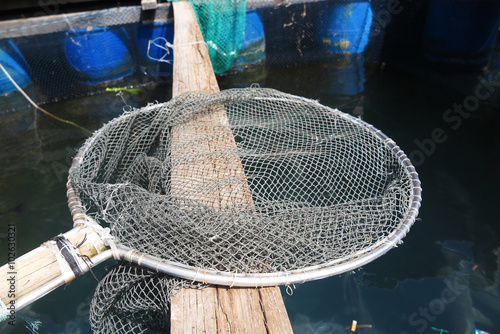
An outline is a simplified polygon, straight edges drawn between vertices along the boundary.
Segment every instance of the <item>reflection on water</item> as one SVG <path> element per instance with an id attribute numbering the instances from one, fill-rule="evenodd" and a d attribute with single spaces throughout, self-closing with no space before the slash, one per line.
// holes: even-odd
<path id="1" fill-rule="evenodd" d="M 411 75 L 389 70 L 365 69 L 365 81 L 358 84 L 365 89 L 355 95 L 337 94 L 330 86 L 342 78 L 331 79 L 342 64 L 320 64 L 311 66 L 262 71 L 246 77 L 249 82 L 242 82 L 242 76 L 220 79 L 221 89 L 249 85 L 256 81 L 262 86 L 318 100 L 322 103 L 361 116 L 390 136 L 408 153 L 421 149 L 418 144 L 426 141 L 437 127 L 445 132 L 446 139 L 428 147 L 429 152 L 417 168 L 422 181 L 424 198 L 420 218 L 401 246 L 358 271 L 296 286 L 292 296 L 283 295 L 295 333 L 346 333 L 355 319 L 359 325 L 357 333 L 437 333 L 441 330 L 457 333 L 470 334 L 477 328 L 493 333 L 500 327 L 500 231 L 495 212 L 498 202 L 499 139 L 497 132 L 500 125 L 499 100 L 491 99 L 482 104 L 455 129 L 443 119 L 443 113 L 474 92 L 475 85 L 457 88 L 457 74 L 452 78 L 434 73 Z M 70 228 L 71 220 L 66 206 L 65 185 L 68 167 L 75 152 L 87 135 L 79 130 L 38 114 L 27 108 L 19 125 L 25 129 L 15 128 L 12 118 L 3 122 L 0 150 L 0 247 L 5 247 L 7 225 L 15 222 L 17 229 L 17 251 L 19 255 L 30 250 L 51 237 Z M 89 301 L 97 284 L 91 275 L 87 275 L 35 303 L 22 313 L 27 317 L 36 318 L 43 322 L 41 333 L 89 333 L 88 316 Z M 165 101 L 170 93 L 166 87 L 140 89 L 139 96 L 125 91 L 122 99 L 116 92 L 76 99 L 46 106 L 52 112 L 93 130 L 122 112 L 123 108 L 141 106 L 152 100 Z M 2 332 L 22 333 L 27 332 L 20 323 L 16 328 L 2 324 Z M 463 74 L 463 82 L 477 81 L 477 74 Z M 106 264 L 95 269 L 97 276 L 104 275 Z M 2 263 L 6 262 L 6 253 L 2 251 L 0 257 Z"/>

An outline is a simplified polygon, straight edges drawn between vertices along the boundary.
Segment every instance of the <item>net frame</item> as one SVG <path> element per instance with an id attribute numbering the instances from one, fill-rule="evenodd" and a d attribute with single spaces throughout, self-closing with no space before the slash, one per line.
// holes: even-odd
<path id="1" fill-rule="evenodd" d="M 421 183 L 414 166 L 400 147 L 391 139 L 380 130 L 360 119 L 348 114 L 340 113 L 339 115 L 356 126 L 362 127 L 370 132 L 381 141 L 386 148 L 390 150 L 405 172 L 411 182 L 412 193 L 407 204 L 407 211 L 399 226 L 383 239 L 372 245 L 348 256 L 321 264 L 289 271 L 282 271 L 271 273 L 240 273 L 198 268 L 173 261 L 142 253 L 121 244 L 111 245 L 112 249 L 99 254 L 100 261 L 113 257 L 118 260 L 130 262 L 158 272 L 198 282 L 234 287 L 259 287 L 283 285 L 306 282 L 344 273 L 360 267 L 376 259 L 401 243 L 415 221 L 421 204 Z M 68 203 L 75 227 L 89 225 L 99 230 L 104 239 L 103 228 L 95 223 L 92 218 L 85 213 L 75 185 L 71 179 L 72 171 L 78 168 L 95 140 L 105 133 L 108 128 L 118 124 L 128 117 L 133 117 L 134 111 L 123 115 L 113 120 L 100 129 L 84 144 L 75 157 L 71 166 L 67 186 Z M 317 101 L 287 94 L 286 95 L 311 106 L 316 105 L 322 108 L 326 108 Z M 159 105 L 151 105 L 140 110 L 146 112 Z M 269 89 L 260 89 L 270 91 L 276 91 Z"/>

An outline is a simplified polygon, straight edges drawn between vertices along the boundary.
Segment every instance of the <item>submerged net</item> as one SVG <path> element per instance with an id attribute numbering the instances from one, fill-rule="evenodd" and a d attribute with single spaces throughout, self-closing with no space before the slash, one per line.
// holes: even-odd
<path id="1" fill-rule="evenodd" d="M 81 163 L 70 170 L 70 177 L 89 216 L 109 226 L 116 242 L 131 249 L 191 268 L 196 274 L 200 271 L 261 276 L 272 273 L 290 280 L 294 272 L 311 274 L 301 280 L 315 279 L 352 269 L 383 254 L 403 237 L 415 220 L 420 202 L 420 184 L 412 166 L 399 148 L 379 131 L 358 119 L 313 101 L 268 89 L 251 88 L 230 90 L 213 94 L 188 93 L 162 104 L 154 104 L 125 114 L 109 123 L 90 138 L 79 153 Z M 181 281 L 130 265 L 122 265 L 110 272 L 100 284 L 94 296 L 91 319 L 95 332 L 140 332 L 168 326 L 168 298 L 179 287 L 189 285 L 192 281 Z M 197 280 L 205 280 L 205 274 L 201 275 Z"/>

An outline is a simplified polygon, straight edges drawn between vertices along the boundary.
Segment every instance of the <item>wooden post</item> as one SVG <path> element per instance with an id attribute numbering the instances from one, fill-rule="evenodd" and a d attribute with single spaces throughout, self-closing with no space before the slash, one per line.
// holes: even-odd
<path id="1" fill-rule="evenodd" d="M 211 287 L 200 290 L 194 289 L 183 289 L 171 299 L 171 333 L 293 333 L 279 287 L 257 288 L 242 288 Z M 216 207 L 238 203 L 253 206 L 252 199 L 239 158 L 231 156 L 226 159 L 217 161 L 204 158 L 185 160 L 172 171 L 172 193 L 187 198 L 195 199 Z M 175 32 L 174 41 L 173 95 L 176 96 L 184 92 L 195 90 L 207 93 L 213 93 L 219 90 L 206 47 L 193 10 L 188 1 L 173 2 Z M 213 113 L 173 129 L 172 148 L 172 159 L 180 159 L 187 154 L 221 150 L 226 150 L 235 144 L 231 130 L 227 127 L 210 127 L 210 131 L 218 131 L 218 147 L 208 140 L 203 138 L 208 128 L 204 123 L 227 125 L 228 121 L 223 107 L 213 109 Z M 232 176 L 233 184 L 209 190 L 203 185 L 215 178 L 219 179 Z M 182 193 L 182 185 L 190 181 L 191 193 Z M 182 145 L 186 142 L 193 142 L 193 138 L 200 138 L 197 145 Z M 196 175 L 192 174 L 193 169 L 197 171 Z M 234 182 L 234 175 L 239 176 Z"/>

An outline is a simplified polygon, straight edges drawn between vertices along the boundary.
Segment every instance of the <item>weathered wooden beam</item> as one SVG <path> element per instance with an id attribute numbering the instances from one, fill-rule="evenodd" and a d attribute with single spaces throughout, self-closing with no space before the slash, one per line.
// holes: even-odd
<path id="1" fill-rule="evenodd" d="M 79 29 L 89 29 L 97 27 L 115 26 L 141 22 L 143 13 L 141 6 L 126 6 L 90 11 L 62 14 L 36 16 L 31 18 L 27 18 L 10 20 L 0 21 L 0 35 L 2 39 L 7 38 L 16 38 L 34 36 L 51 33 L 69 31 Z M 168 15 L 171 10 L 171 3 L 161 3 L 155 10 L 154 18 L 155 22 L 171 22 L 171 17 Z M 43 15 L 43 6 L 40 8 Z"/>
<path id="2" fill-rule="evenodd" d="M 224 109 L 215 107 L 213 113 L 198 118 L 189 123 L 173 128 L 172 149 L 172 159 L 181 161 L 172 172 L 172 193 L 187 198 L 194 199 L 216 207 L 238 203 L 253 206 L 252 197 L 238 156 L 229 156 L 223 160 L 216 160 L 205 158 L 182 159 L 186 156 L 204 152 L 222 150 L 226 151 L 235 144 Z M 259 288 L 242 288 L 211 287 L 200 290 L 196 289 L 183 289 L 171 299 L 171 333 L 293 333 L 279 287 Z M 213 93 L 219 90 L 206 47 L 193 10 L 188 2 L 174 2 L 174 49 L 173 96 L 195 90 L 207 93 Z M 212 180 L 231 177 L 233 182 L 217 189 L 206 187 Z M 218 136 L 217 145 L 208 139 L 207 131 L 211 131 L 210 135 Z M 189 193 L 183 190 L 189 181 Z M 184 144 L 193 143 L 194 138 L 198 144 Z M 234 182 L 235 175 L 240 177 Z M 213 127 L 214 123 L 222 126 Z"/>
<path id="3" fill-rule="evenodd" d="M 175 295 L 172 301 L 171 320 L 172 326 L 171 333 L 293 333 L 279 288 L 275 287 L 255 288 L 243 288 L 211 287 L 203 289 L 184 289 Z"/>
<path id="4" fill-rule="evenodd" d="M 228 126 L 228 122 L 224 107 L 213 108 L 211 113 L 202 115 L 173 129 L 171 153 L 173 159 L 176 163 L 171 176 L 172 183 L 171 192 L 177 196 L 200 201 L 207 205 L 219 207 L 226 205 L 236 204 L 235 199 L 241 204 L 253 204 L 239 156 L 226 154 L 224 160 L 213 158 L 208 154 L 203 153 L 222 151 L 227 152 L 236 146 L 232 132 Z M 218 92 L 219 88 L 202 35 L 191 7 L 186 1 L 174 6 L 175 19 L 173 85 L 173 96 L 190 91 L 198 91 L 206 93 Z M 216 189 L 208 185 L 218 184 Z M 234 182 L 235 176 L 239 178 L 239 182 Z M 215 124 L 222 125 L 217 127 L 212 126 Z"/>
<path id="5" fill-rule="evenodd" d="M 212 68 L 207 49 L 205 44 L 193 10 L 188 2 L 183 1 L 173 2 L 174 14 L 174 48 L 173 81 L 172 95 L 177 96 L 185 92 L 196 90 L 207 93 L 213 93 L 219 91 L 218 83 Z"/>

